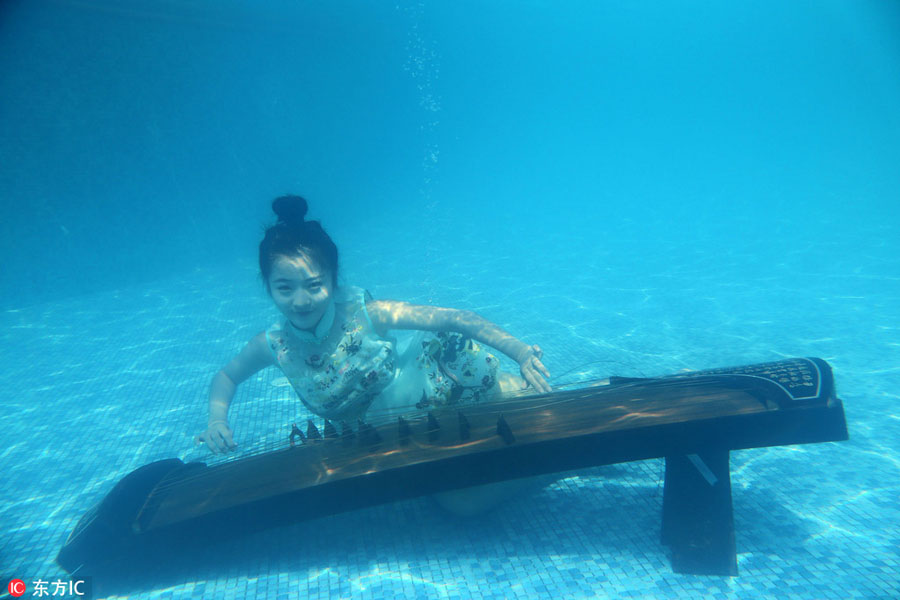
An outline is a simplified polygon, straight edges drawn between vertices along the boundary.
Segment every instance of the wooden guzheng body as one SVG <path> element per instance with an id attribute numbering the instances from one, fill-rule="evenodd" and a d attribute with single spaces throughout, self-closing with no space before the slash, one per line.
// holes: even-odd
<path id="1" fill-rule="evenodd" d="M 736 368 L 720 369 L 649 379 L 611 378 L 611 384 L 507 399 L 448 410 L 422 412 L 349 427 L 328 423 L 309 426 L 304 442 L 277 450 L 211 466 L 172 459 L 153 463 L 131 473 L 80 520 L 56 559 L 67 571 L 87 574 L 148 545 L 176 544 L 212 532 L 242 533 L 416 496 L 492 482 L 600 465 L 663 457 L 667 458 L 662 521 L 662 541 L 671 547 L 673 568 L 679 572 L 737 574 L 729 470 L 729 451 L 739 449 L 848 439 L 842 403 L 836 396 L 830 367 L 823 359 L 802 358 Z"/>

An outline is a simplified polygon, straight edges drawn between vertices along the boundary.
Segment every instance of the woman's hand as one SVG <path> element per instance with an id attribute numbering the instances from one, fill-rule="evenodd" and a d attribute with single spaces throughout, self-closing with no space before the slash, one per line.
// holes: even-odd
<path id="1" fill-rule="evenodd" d="M 542 356 L 542 351 L 538 345 L 532 345 L 524 352 L 519 361 L 520 370 L 523 377 L 528 384 L 534 387 L 538 392 L 545 393 L 552 391 L 545 377 L 550 378 L 549 372 L 540 360 Z"/>
<path id="2" fill-rule="evenodd" d="M 223 420 L 217 420 L 209 422 L 207 430 L 196 438 L 197 443 L 206 443 L 211 452 L 218 454 L 227 452 L 236 449 L 236 445 L 233 439 L 233 432 L 228 426 L 227 422 Z"/>

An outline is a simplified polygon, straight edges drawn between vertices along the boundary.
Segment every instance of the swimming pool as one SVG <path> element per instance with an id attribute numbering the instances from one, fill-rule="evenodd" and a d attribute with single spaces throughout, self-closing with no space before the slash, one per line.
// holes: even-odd
<path id="1" fill-rule="evenodd" d="M 736 283 L 733 272 L 750 273 L 760 253 L 734 253 L 722 269 L 710 268 L 704 253 L 691 262 L 657 237 L 657 260 L 621 271 L 587 240 L 572 247 L 581 257 L 549 283 L 535 277 L 516 288 L 482 284 L 504 270 L 477 252 L 437 253 L 447 259 L 413 262 L 399 251 L 373 263 L 365 246 L 351 246 L 345 254 L 346 278 L 378 280 L 375 295 L 427 301 L 413 272 L 428 274 L 433 302 L 468 305 L 544 346 L 553 373 L 580 367 L 582 372 L 636 375 L 769 360 L 800 354 L 823 356 L 832 362 L 852 437 L 849 442 L 740 451 L 732 454 L 734 507 L 740 577 L 674 575 L 658 536 L 663 474 L 661 461 L 647 461 L 564 474 L 526 492 L 487 515 L 469 518 L 451 516 L 425 498 L 330 517 L 237 541 L 135 583 L 129 597 L 179 597 L 199 594 L 232 597 L 530 597 L 539 596 L 783 597 L 786 590 L 794 597 L 890 597 L 897 588 L 897 417 L 894 404 L 896 342 L 890 325 L 897 310 L 895 282 L 876 274 L 899 259 L 885 241 L 863 232 L 825 253 L 820 248 L 793 257 L 809 270 L 782 268 L 783 275 L 749 275 Z M 76 520 L 120 478 L 142 464 L 176 455 L 193 456 L 191 439 L 205 419 L 205 391 L 211 373 L 274 315 L 248 262 L 141 286 L 4 312 L 4 390 L 9 419 L 3 460 L 6 473 L 3 556 L 18 573 L 45 579 L 63 575 L 52 559 Z M 241 387 L 231 417 L 242 445 L 287 433 L 286 425 L 298 416 L 292 393 L 273 368 Z M 851 246 L 860 257 L 856 276 L 832 271 Z M 502 264 L 517 255 L 510 249 L 492 260 Z M 466 289 L 479 290 L 478 299 L 458 297 Z M 866 287 L 861 299 L 846 291 Z M 453 259 L 456 270 L 446 269 L 440 262 Z"/>
<path id="2" fill-rule="evenodd" d="M 0 441 L 0 574 L 9 579 L 69 580 L 53 559 L 77 520 L 127 473 L 156 459 L 206 457 L 192 442 L 206 420 L 209 379 L 248 339 L 278 318 L 256 275 L 255 248 L 271 197 L 290 191 L 304 194 L 342 251 L 342 282 L 368 288 L 375 297 L 473 309 L 529 343 L 540 343 L 555 383 L 610 375 L 649 376 L 812 355 L 830 361 L 847 417 L 850 441 L 734 452 L 731 461 L 739 577 L 676 575 L 659 537 L 664 462 L 642 461 L 549 476 L 485 516 L 450 516 L 428 497 L 380 506 L 257 534 L 174 560 L 108 593 L 135 598 L 511 598 L 554 597 L 749 598 L 892 598 L 900 596 L 900 335 L 900 153 L 894 33 L 876 7 L 824 2 L 816 8 L 752 2 L 714 9 L 689 2 L 674 8 L 576 3 L 552 10 L 543 4 L 403 2 L 389 6 L 312 3 L 297 10 L 277 2 L 261 12 L 247 4 L 143 2 L 139 8 L 61 1 L 13 5 L 17 26 L 0 31 L 4 129 L 1 178 L 3 285 L 0 295 Z M 305 414 L 279 371 L 266 369 L 240 387 L 230 414 L 242 449 L 284 435 Z"/>

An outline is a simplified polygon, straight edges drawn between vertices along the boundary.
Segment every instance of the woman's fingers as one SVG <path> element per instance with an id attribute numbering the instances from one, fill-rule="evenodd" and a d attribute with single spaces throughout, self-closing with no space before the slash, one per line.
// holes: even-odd
<path id="1" fill-rule="evenodd" d="M 211 444 L 209 431 L 205 431 L 195 437 L 195 443 L 199 445 L 200 444 L 206 444 L 209 450 L 214 451 L 212 444 Z"/>
<path id="2" fill-rule="evenodd" d="M 536 389 L 543 393 L 547 393 L 551 391 L 551 389 L 549 385 L 543 377 L 539 374 L 534 374 L 534 382 L 533 384 Z"/>
<path id="3" fill-rule="evenodd" d="M 542 393 L 546 393 L 551 391 L 549 386 L 543 378 L 536 374 L 531 376 L 530 382 L 533 387 L 538 391 Z"/>
<path id="4" fill-rule="evenodd" d="M 522 368 L 522 374 L 528 384 L 535 388 L 539 392 L 545 393 L 553 391 L 542 375 L 549 377 L 549 373 L 537 357 L 532 357 Z"/>
<path id="5" fill-rule="evenodd" d="M 544 366 L 539 357 L 538 357 L 533 360 L 535 368 L 541 372 L 545 377 L 549 378 L 550 374 L 546 367 Z"/>
<path id="6" fill-rule="evenodd" d="M 215 454 L 225 453 L 236 448 L 237 446 L 233 439 L 233 432 L 229 429 L 223 429 L 217 428 L 213 430 L 208 430 L 195 438 L 197 443 L 205 443 L 210 451 Z"/>
<path id="7" fill-rule="evenodd" d="M 530 362 L 530 366 L 533 373 L 533 376 L 537 383 L 533 383 L 536 389 L 540 390 L 542 392 L 550 392 L 551 388 L 544 377 L 550 378 L 550 373 L 540 360 L 541 352 L 540 348 L 534 345 L 535 355 Z"/>
<path id="8" fill-rule="evenodd" d="M 217 454 L 222 452 L 225 450 L 221 446 L 218 432 L 209 432 L 207 439 L 207 444 L 209 448 L 212 452 Z"/>

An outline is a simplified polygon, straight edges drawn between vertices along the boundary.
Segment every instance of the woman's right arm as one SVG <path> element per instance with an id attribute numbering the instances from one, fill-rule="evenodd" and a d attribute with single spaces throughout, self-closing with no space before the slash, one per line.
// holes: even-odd
<path id="1" fill-rule="evenodd" d="M 275 359 L 268 346 L 265 332 L 262 332 L 250 340 L 242 351 L 214 376 L 209 393 L 209 414 L 207 430 L 198 437 L 198 441 L 205 442 L 212 452 L 217 453 L 234 449 L 236 445 L 233 440 L 233 433 L 228 424 L 227 414 L 237 386 L 252 375 L 266 367 L 275 364 Z"/>

